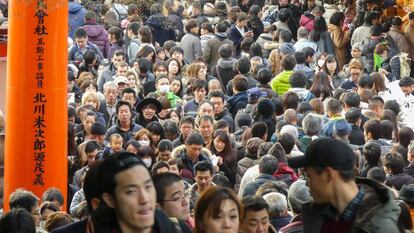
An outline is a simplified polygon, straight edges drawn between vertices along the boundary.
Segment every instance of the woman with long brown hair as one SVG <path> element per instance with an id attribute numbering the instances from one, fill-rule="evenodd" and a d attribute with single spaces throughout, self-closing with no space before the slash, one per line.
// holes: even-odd
<path id="1" fill-rule="evenodd" d="M 243 208 L 238 198 L 230 188 L 212 187 L 206 190 L 200 197 L 195 208 L 195 233 L 217 233 L 221 232 L 232 233 L 238 233 L 241 220 L 243 216 Z"/>
<path id="2" fill-rule="evenodd" d="M 328 75 L 324 72 L 322 71 L 315 73 L 314 81 L 310 89 L 310 92 L 314 94 L 317 98 L 321 98 L 323 102 L 326 98 L 332 97 L 333 89 L 330 83 Z"/>
<path id="3" fill-rule="evenodd" d="M 224 173 L 224 174 L 229 180 L 231 187 L 233 187 L 235 182 L 235 178 L 237 170 L 237 153 L 231 144 L 230 139 L 227 133 L 223 130 L 218 129 L 214 132 L 213 136 L 214 140 L 213 139 L 212 153 L 219 157 L 219 161 L 218 164 L 220 171 Z"/>

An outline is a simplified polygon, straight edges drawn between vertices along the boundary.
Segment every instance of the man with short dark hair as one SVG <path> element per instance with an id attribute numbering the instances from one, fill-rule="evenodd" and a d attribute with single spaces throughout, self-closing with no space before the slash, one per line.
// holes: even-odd
<path id="1" fill-rule="evenodd" d="M 193 62 L 196 58 L 201 57 L 202 57 L 203 53 L 202 52 L 201 43 L 200 39 L 198 35 L 199 28 L 198 25 L 198 21 L 195 19 L 191 19 L 189 20 L 188 20 L 185 27 L 187 32 L 183 37 L 180 44 L 182 49 L 184 50 L 184 58 L 189 64 Z"/>
<path id="2" fill-rule="evenodd" d="M 206 95 L 207 91 L 207 84 L 205 80 L 195 79 L 191 84 L 191 93 L 192 91 L 194 97 L 192 100 L 187 102 L 183 107 L 183 115 L 185 116 L 189 116 L 196 117 L 198 108 L 201 102 L 205 100 Z"/>
<path id="3" fill-rule="evenodd" d="M 382 185 L 374 181 L 361 178 L 355 178 L 354 168 L 355 156 L 351 148 L 344 142 L 330 138 L 321 138 L 311 142 L 304 156 L 298 156 L 288 160 L 289 166 L 293 168 L 304 168 L 304 173 L 307 177 L 307 181 L 313 201 L 303 205 L 303 232 L 358 232 L 362 231 L 371 232 L 375 232 L 379 229 L 384 232 L 399 232 L 397 223 L 400 212 L 400 208 L 396 202 L 391 191 Z"/>
<path id="4" fill-rule="evenodd" d="M 176 218 L 179 220 L 186 222 L 188 226 L 192 229 L 194 228 L 194 219 L 191 218 L 190 213 L 190 204 L 185 184 L 182 178 L 176 174 L 170 173 L 161 173 L 153 176 L 153 180 L 155 188 L 157 192 L 157 203 L 165 212 L 170 218 Z"/>
<path id="5" fill-rule="evenodd" d="M 247 78 L 242 75 L 236 75 L 233 80 L 233 91 L 234 95 L 228 100 L 228 105 L 230 113 L 234 116 L 236 116 L 237 112 L 241 109 L 242 109 L 246 108 L 248 100 L 247 95 L 248 86 L 248 82 Z"/>
<path id="6" fill-rule="evenodd" d="M 201 161 L 197 163 L 196 163 L 194 167 L 195 173 L 195 183 L 188 189 L 190 204 L 190 209 L 193 211 L 200 195 L 206 190 L 210 187 L 216 185 L 212 182 L 213 170 L 213 165 L 209 162 L 211 161 Z"/>
<path id="7" fill-rule="evenodd" d="M 133 122 L 132 117 L 132 110 L 131 105 L 127 102 L 123 101 L 119 101 L 116 105 L 116 113 L 119 120 L 116 124 L 107 130 L 106 136 L 106 140 L 109 141 L 109 137 L 113 134 L 117 133 L 121 135 L 123 139 L 123 142 L 127 142 L 134 137 L 134 133 L 135 133 L 144 127 Z"/>
<path id="8" fill-rule="evenodd" d="M 83 55 L 84 55 L 86 51 L 91 50 L 97 55 L 97 60 L 100 61 L 104 59 L 104 58 L 101 51 L 98 46 L 88 41 L 88 37 L 84 28 L 78 28 L 75 32 L 75 36 L 74 40 L 75 42 L 72 46 L 68 51 L 69 61 L 83 61 Z"/>
<path id="9" fill-rule="evenodd" d="M 96 221 L 94 232 L 101 232 L 105 231 L 118 232 L 157 232 L 161 233 L 172 232 L 177 232 L 176 227 L 181 228 L 182 232 L 190 232 L 187 226 L 180 222 L 177 224 L 172 223 L 164 212 L 156 208 L 156 191 L 150 175 L 144 163 L 132 153 L 123 152 L 112 156 L 102 162 L 99 166 L 97 173 L 98 187 L 100 199 L 99 209 L 106 211 L 94 214 Z M 107 218 L 112 215 L 115 218 Z"/>
<path id="10" fill-rule="evenodd" d="M 116 52 L 115 50 L 113 57 L 109 58 L 111 62 L 108 66 L 104 67 L 102 71 L 100 73 L 97 79 L 98 91 L 102 92 L 104 88 L 104 84 L 110 81 L 113 81 L 116 74 L 118 63 L 122 61 L 125 61 L 125 55 L 123 51 L 121 50 L 117 50 Z"/>
<path id="11" fill-rule="evenodd" d="M 333 131 L 333 127 L 335 122 L 338 120 L 344 119 L 341 114 L 342 112 L 342 107 L 339 101 L 335 99 L 332 99 L 328 101 L 326 109 L 327 114 L 329 118 L 329 121 L 324 124 L 322 128 L 322 135 L 328 137 L 332 137 L 334 132 Z"/>
<path id="12" fill-rule="evenodd" d="M 185 144 L 186 139 L 189 134 L 191 133 L 195 126 L 195 122 L 194 118 L 190 116 L 187 116 L 180 119 L 179 126 L 180 136 L 172 142 L 174 147 L 177 147 L 181 145 Z"/>
<path id="13" fill-rule="evenodd" d="M 214 117 L 216 121 L 222 120 L 222 119 L 229 123 L 229 129 L 231 133 L 233 133 L 235 128 L 234 123 L 233 117 L 230 113 L 226 107 L 226 101 L 224 93 L 220 91 L 213 91 L 209 93 L 208 98 L 210 101 L 214 106 Z"/>
<path id="14" fill-rule="evenodd" d="M 229 44 L 232 48 L 233 46 L 233 42 L 227 38 L 227 26 L 225 22 L 219 22 L 215 27 L 215 36 L 211 39 L 207 41 L 205 49 L 203 53 L 203 57 L 210 67 L 214 67 L 217 63 L 220 58 L 219 51 L 220 46 L 224 44 Z"/>
<path id="15" fill-rule="evenodd" d="M 95 141 L 87 141 L 86 144 L 85 149 L 84 149 L 87 161 L 86 165 L 78 170 L 74 173 L 72 186 L 78 190 L 82 189 L 82 179 L 96 160 L 102 156 L 102 153 L 98 153 L 100 152 L 100 148 L 97 142 Z"/>
<path id="16" fill-rule="evenodd" d="M 349 138 L 350 143 L 356 145 L 364 145 L 365 143 L 364 135 L 362 131 L 359 126 L 361 121 L 361 116 L 362 116 L 360 108 L 352 107 L 345 114 L 345 118 L 348 123 L 351 124 L 351 133 L 348 138 Z"/>
<path id="17" fill-rule="evenodd" d="M 278 161 L 274 156 L 270 155 L 266 155 L 262 157 L 261 157 L 259 161 L 259 171 L 260 175 L 253 181 L 249 182 L 244 190 L 243 195 L 241 196 L 245 197 L 249 195 L 255 195 L 256 192 L 259 187 L 265 183 L 268 182 L 276 181 L 276 180 L 273 176 L 273 175 L 278 169 Z"/>
<path id="18" fill-rule="evenodd" d="M 378 143 L 381 147 L 381 154 L 382 158 L 384 156 L 392 149 L 393 145 L 389 143 L 384 140 L 382 140 L 382 126 L 380 121 L 378 120 L 368 120 L 364 125 L 364 136 L 366 143 L 371 142 Z"/>
<path id="19" fill-rule="evenodd" d="M 42 198 L 42 202 L 44 202 L 48 201 L 53 203 L 60 209 L 62 209 L 64 202 L 64 198 L 62 193 L 59 189 L 52 187 L 50 188 L 49 188 L 43 193 Z"/>
<path id="20" fill-rule="evenodd" d="M 387 176 L 385 184 L 389 187 L 399 190 L 401 189 L 403 185 L 411 184 L 414 183 L 414 178 L 411 176 L 407 174 L 403 173 L 403 168 L 404 170 L 405 163 L 404 159 L 401 154 L 397 153 L 389 153 L 383 157 L 382 161 L 383 167 L 385 171 L 387 174 Z"/>
<path id="21" fill-rule="evenodd" d="M 310 92 L 310 91 L 306 89 L 306 86 L 308 79 L 303 71 L 297 71 L 293 72 L 289 79 L 289 81 L 291 88 L 290 87 L 288 91 L 292 91 L 296 93 L 298 95 L 300 102 L 308 102 L 316 97 L 315 96 L 315 95 Z"/>
<path id="22" fill-rule="evenodd" d="M 204 140 L 201 134 L 196 132 L 194 132 L 186 137 L 185 147 L 181 150 L 177 156 L 184 167 L 182 168 L 180 176 L 191 181 L 194 181 L 195 175 L 195 169 L 194 167 L 197 162 L 204 161 L 209 161 L 208 156 L 202 151 L 204 144 Z"/>
<path id="23" fill-rule="evenodd" d="M 247 26 L 248 19 L 246 14 L 244 13 L 239 13 L 237 17 L 237 20 L 235 24 L 231 26 L 229 30 L 228 31 L 228 37 L 234 44 L 234 46 L 236 50 L 236 57 L 239 57 L 241 52 L 241 43 L 244 38 L 248 37 L 252 37 L 254 36 L 253 31 L 249 31 L 248 27 Z"/>
<path id="24" fill-rule="evenodd" d="M 38 204 L 39 199 L 38 197 L 34 195 L 31 191 L 29 191 L 22 189 L 17 189 L 10 195 L 9 202 L 9 208 L 11 209 L 22 208 L 28 211 L 32 216 L 35 222 L 35 225 L 38 226 L 40 222 L 40 215 L 39 202 Z"/>
<path id="25" fill-rule="evenodd" d="M 259 232 L 264 233 L 275 233 L 277 232 L 274 228 L 270 223 L 269 212 L 269 207 L 266 201 L 263 197 L 255 195 L 251 195 L 243 198 L 242 202 L 244 209 L 244 215 L 241 222 L 240 231 L 243 233 L 255 233 Z"/>
<path id="26" fill-rule="evenodd" d="M 235 72 L 233 68 L 234 64 L 238 61 L 233 56 L 234 45 L 225 43 L 220 46 L 218 50 L 219 55 L 221 59 L 218 59 L 217 63 L 218 64 L 211 68 L 211 75 L 215 77 L 220 81 L 223 92 L 226 92 L 227 85 L 230 80 L 232 80 L 235 75 Z"/>

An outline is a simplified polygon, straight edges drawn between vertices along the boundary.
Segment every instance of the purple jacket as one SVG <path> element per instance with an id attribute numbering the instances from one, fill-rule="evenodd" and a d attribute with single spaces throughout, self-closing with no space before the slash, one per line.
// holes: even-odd
<path id="1" fill-rule="evenodd" d="M 95 24 L 87 24 L 81 27 L 86 30 L 88 38 L 89 41 L 97 45 L 101 51 L 105 58 L 107 58 L 109 54 L 110 43 L 108 37 L 108 33 L 105 29 L 103 25 Z"/>

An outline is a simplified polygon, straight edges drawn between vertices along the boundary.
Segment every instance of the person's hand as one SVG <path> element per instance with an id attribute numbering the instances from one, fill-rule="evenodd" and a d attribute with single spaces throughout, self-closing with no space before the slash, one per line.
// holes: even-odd
<path id="1" fill-rule="evenodd" d="M 389 73 L 388 71 L 382 68 L 380 68 L 379 71 L 380 74 L 387 76 Z"/>
<path id="2" fill-rule="evenodd" d="M 217 162 L 218 166 L 221 166 L 223 164 L 223 160 L 222 157 L 219 157 L 218 160 L 218 164 Z"/>
<path id="3" fill-rule="evenodd" d="M 245 33 L 245 37 L 253 37 L 253 35 L 254 35 L 252 31 L 249 31 Z"/>

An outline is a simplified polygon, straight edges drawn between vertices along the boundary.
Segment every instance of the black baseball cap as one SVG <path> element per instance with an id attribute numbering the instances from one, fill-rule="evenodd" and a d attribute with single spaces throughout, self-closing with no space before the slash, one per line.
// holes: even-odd
<path id="1" fill-rule="evenodd" d="M 336 170 L 347 171 L 353 169 L 354 164 L 355 156 L 350 146 L 344 142 L 336 139 L 330 138 L 320 138 L 311 142 L 306 151 L 305 154 L 306 155 L 294 157 L 288 160 L 288 165 L 293 168 L 312 167 L 330 167 Z"/>

